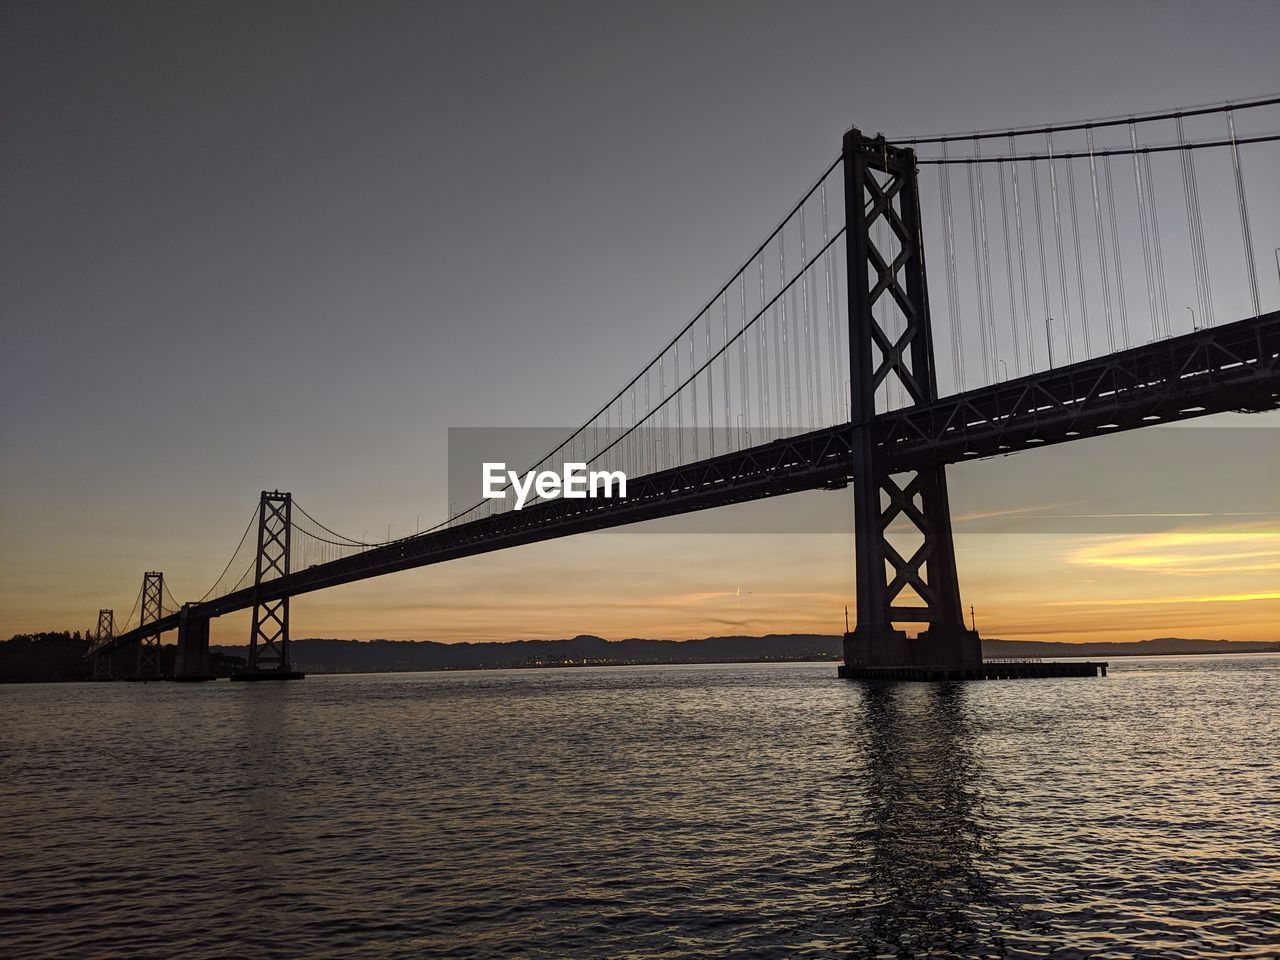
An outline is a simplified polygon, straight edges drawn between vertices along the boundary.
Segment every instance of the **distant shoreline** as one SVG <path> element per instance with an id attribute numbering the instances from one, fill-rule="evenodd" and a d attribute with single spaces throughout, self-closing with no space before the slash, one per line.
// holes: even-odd
<path id="1" fill-rule="evenodd" d="M 436 672 L 602 666 L 662 666 L 777 663 L 834 663 L 842 660 L 843 639 L 841 635 L 771 634 L 763 636 L 723 636 L 675 641 L 635 638 L 612 641 L 588 634 L 566 639 L 444 643 L 434 641 L 350 640 L 306 638 L 291 642 L 291 659 L 295 669 L 318 675 Z M 1165 637 L 1142 641 L 1069 643 L 1063 642 L 984 639 L 983 656 L 992 660 L 1118 659 L 1124 657 L 1280 653 L 1280 643 L 1268 641 L 1237 641 Z M 24 634 L 0 643 L 0 683 L 76 681 L 91 679 L 91 663 L 85 657 L 89 643 L 83 635 L 63 633 Z M 244 646 L 211 646 L 211 673 L 225 677 L 244 666 L 248 652 Z M 114 655 L 115 677 L 133 674 L 134 652 L 122 649 Z M 171 673 L 177 648 L 170 642 L 160 650 L 163 673 Z"/>
<path id="2" fill-rule="evenodd" d="M 821 664 L 842 662 L 843 657 L 768 658 L 725 660 L 677 660 L 632 662 L 554 663 L 464 667 L 437 667 L 393 669 L 339 670 L 309 669 L 310 675 L 321 676 L 369 675 L 385 673 L 413 673 L 523 671 L 600 667 L 620 668 L 625 667 L 744 665 L 769 664 Z M 1048 660 L 1061 659 L 1094 659 L 1098 657 L 1135 658 L 1238 656 L 1280 654 L 1280 645 L 1270 649 L 1249 650 L 1195 651 L 1155 653 L 1141 652 L 1126 652 L 1077 656 L 1056 654 L 1040 658 L 1023 658 Z M 988 656 L 988 660 L 1013 659 Z"/>
<path id="3" fill-rule="evenodd" d="M 381 668 L 332 670 L 301 665 L 305 672 L 313 676 L 352 676 L 393 674 L 528 671 L 581 668 L 614 668 L 670 666 L 703 666 L 781 664 L 820 664 L 841 662 L 841 657 L 801 657 L 797 658 L 768 658 L 725 660 L 678 660 L 631 662 L 566 663 L 523 664 L 461 667 L 449 666 L 400 668 Z M 1027 659 L 1094 659 L 1098 657 L 1131 658 L 1148 657 L 1152 658 L 1181 657 L 1236 656 L 1280 654 L 1280 645 L 1269 649 L 1247 650 L 1195 651 L 1153 653 L 1143 652 L 1126 652 L 1095 654 L 1086 656 L 1052 655 L 1048 657 Z M 102 682 L 84 678 L 66 678 L 39 680 L 25 680 L 0 677 L 0 684 L 49 683 L 87 683 Z M 160 678 L 150 682 L 167 682 L 168 678 Z"/>

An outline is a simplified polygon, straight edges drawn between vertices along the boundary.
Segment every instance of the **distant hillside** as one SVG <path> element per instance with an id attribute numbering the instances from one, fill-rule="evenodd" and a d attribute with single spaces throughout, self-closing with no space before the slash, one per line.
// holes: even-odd
<path id="1" fill-rule="evenodd" d="M 348 673 L 546 667 L 554 666 L 838 660 L 842 655 L 841 637 L 832 635 L 774 634 L 763 636 L 727 636 L 679 641 L 639 639 L 612 641 L 589 635 L 560 640 L 444 644 L 430 641 L 368 641 L 309 639 L 293 641 L 291 655 L 296 667 L 311 673 Z M 1022 658 L 1088 657 L 1097 658 L 1148 655 L 1280 652 L 1280 643 L 1176 638 L 1161 638 L 1138 642 L 1077 644 L 989 639 L 982 642 L 987 657 Z M 0 643 L 0 682 L 74 681 L 90 679 L 92 664 L 84 656 L 90 642 L 78 634 L 52 632 L 17 636 Z M 223 677 L 242 664 L 247 651 L 245 646 L 213 646 L 213 672 Z M 117 677 L 130 675 L 136 663 L 135 649 L 119 650 L 113 658 Z M 171 672 L 176 648 L 169 642 L 159 651 L 164 672 Z"/>
<path id="2" fill-rule="evenodd" d="M 449 644 L 427 641 L 304 639 L 292 643 L 292 658 L 299 669 L 314 672 L 365 672 L 542 667 L 546 666 L 837 660 L 842 656 L 841 637 L 832 635 L 774 634 L 763 636 L 725 636 L 681 641 L 638 639 L 611 641 L 587 634 L 564 640 L 490 642 Z M 1099 657 L 1215 653 L 1248 653 L 1280 651 L 1280 643 L 1168 638 L 1135 642 L 1078 644 L 990 639 L 982 642 L 987 657 Z M 214 647 L 218 652 L 244 657 L 246 647 Z"/>
<path id="3" fill-rule="evenodd" d="M 694 663 L 838 659 L 842 654 L 841 638 L 837 636 L 802 635 L 734 636 L 678 641 L 638 639 L 611 641 L 585 634 L 569 639 L 446 644 L 430 641 L 304 639 L 291 643 L 291 658 L 300 670 L 316 672 L 365 672 L 535 667 L 572 665 Z M 246 647 L 213 647 L 218 651 L 244 657 Z"/>

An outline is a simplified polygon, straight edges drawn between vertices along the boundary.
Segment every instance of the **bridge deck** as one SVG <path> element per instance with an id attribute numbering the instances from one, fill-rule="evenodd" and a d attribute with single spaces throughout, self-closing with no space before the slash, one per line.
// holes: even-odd
<path id="1" fill-rule="evenodd" d="M 1280 312 L 1247 319 L 877 415 L 877 438 L 893 469 L 904 470 L 930 463 L 953 463 L 1231 410 L 1255 412 L 1280 408 Z M 292 596 L 399 571 L 526 544 L 777 495 L 852 483 L 849 424 L 841 424 L 629 480 L 627 499 L 555 500 L 405 539 L 275 579 L 259 588 L 260 599 Z M 192 607 L 192 617 L 214 617 L 254 605 L 252 586 Z M 112 649 L 178 626 L 175 614 L 117 637 L 103 648 Z"/>

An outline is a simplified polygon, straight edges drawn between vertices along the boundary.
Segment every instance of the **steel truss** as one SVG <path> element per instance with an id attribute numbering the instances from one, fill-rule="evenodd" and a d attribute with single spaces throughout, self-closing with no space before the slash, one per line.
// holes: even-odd
<path id="1" fill-rule="evenodd" d="M 90 651 L 92 658 L 92 677 L 96 680 L 109 680 L 114 678 L 113 661 L 110 644 L 114 637 L 114 615 L 112 609 L 100 609 L 98 617 L 98 621 Z"/>
<path id="2" fill-rule="evenodd" d="M 162 629 L 159 625 L 164 618 L 163 603 L 163 572 L 145 572 L 141 600 L 140 626 L 138 630 L 138 644 L 135 677 L 139 679 L 159 679 L 163 676 L 160 655 Z"/>
<path id="3" fill-rule="evenodd" d="M 262 491 L 260 501 L 255 576 L 253 591 L 253 614 L 249 644 L 247 669 L 250 673 L 272 671 L 289 672 L 289 594 L 270 594 L 263 586 L 270 581 L 287 577 L 290 572 L 291 494 L 277 491 Z"/>
<path id="4" fill-rule="evenodd" d="M 856 628 L 846 639 L 845 662 L 905 665 L 922 661 L 960 665 L 980 655 L 976 640 L 963 626 L 955 562 L 944 463 L 923 463 L 905 470 L 891 462 L 875 439 L 877 393 L 897 381 L 912 405 L 929 404 L 937 397 L 914 151 L 890 145 L 883 138 L 867 139 L 856 128 L 845 134 L 843 149 L 850 334 L 852 469 L 854 475 Z M 930 642 L 908 647 L 905 634 L 894 626 L 906 622 L 929 624 Z M 887 322 L 894 307 L 902 314 L 902 332 L 895 332 Z"/>

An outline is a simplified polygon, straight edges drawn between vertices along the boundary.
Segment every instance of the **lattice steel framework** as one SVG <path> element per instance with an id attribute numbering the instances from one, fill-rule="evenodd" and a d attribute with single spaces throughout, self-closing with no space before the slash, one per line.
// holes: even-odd
<path id="1" fill-rule="evenodd" d="M 113 657 L 111 651 L 103 649 L 104 645 L 109 643 L 114 637 L 114 615 L 112 609 L 100 609 L 98 616 L 98 620 L 92 646 L 94 651 L 93 662 L 93 678 L 106 680 L 113 679 Z"/>
<path id="2" fill-rule="evenodd" d="M 253 615 L 250 638 L 247 669 L 249 673 L 275 671 L 289 673 L 289 596 L 270 597 L 264 588 L 270 581 L 290 574 L 290 547 L 292 500 L 290 493 L 262 491 L 260 502 L 255 573 Z"/>
<path id="3" fill-rule="evenodd" d="M 140 622 L 143 628 L 160 620 L 164 616 L 163 605 L 163 572 L 145 572 L 142 590 Z M 145 632 L 140 638 L 137 653 L 136 676 L 145 679 L 158 678 L 162 676 L 160 657 L 161 634 L 158 630 Z"/>
<path id="4" fill-rule="evenodd" d="M 964 629 L 957 579 L 944 465 L 933 464 L 906 471 L 893 471 L 875 440 L 876 394 L 888 395 L 887 386 L 897 381 L 910 406 L 937 399 L 914 151 L 890 145 L 882 138 L 868 139 L 855 129 L 844 135 L 843 153 L 847 234 L 853 469 L 854 478 L 857 623 L 855 634 L 873 657 L 878 646 L 893 646 L 906 638 L 892 626 L 896 622 L 926 623 L 935 638 Z M 910 544 L 902 551 L 890 540 L 890 526 L 896 526 L 896 540 Z M 895 306 L 901 317 L 889 322 Z"/>

